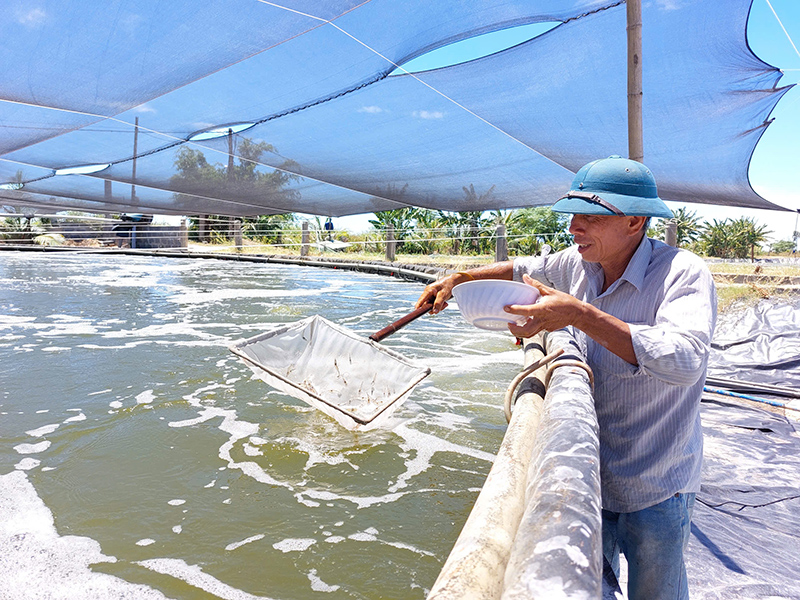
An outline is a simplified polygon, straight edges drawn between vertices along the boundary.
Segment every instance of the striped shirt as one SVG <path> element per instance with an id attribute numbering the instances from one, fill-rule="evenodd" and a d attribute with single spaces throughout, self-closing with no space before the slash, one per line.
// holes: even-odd
<path id="1" fill-rule="evenodd" d="M 600 430 L 600 454 L 603 509 L 617 512 L 632 512 L 657 504 L 676 492 L 699 492 L 703 444 L 699 409 L 716 315 L 716 293 L 712 277 L 704 262 L 693 254 L 645 237 L 637 248 L 621 278 L 601 294 L 604 277 L 600 264 L 582 261 L 576 246 L 550 256 L 518 258 L 514 262 L 514 280 L 520 280 L 526 274 L 555 289 L 566 292 L 628 323 L 638 365 L 632 365 L 610 352 L 581 332 L 573 329 L 576 339 L 583 345 L 595 378 L 595 404 Z"/>

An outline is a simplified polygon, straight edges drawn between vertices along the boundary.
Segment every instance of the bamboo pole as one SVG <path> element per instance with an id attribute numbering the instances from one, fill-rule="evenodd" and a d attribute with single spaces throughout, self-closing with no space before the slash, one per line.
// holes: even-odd
<path id="1" fill-rule="evenodd" d="M 641 0 L 627 0 L 626 4 L 627 22 L 627 79 L 628 121 L 628 152 L 629 158 L 639 162 L 643 162 L 642 100 L 643 102 L 642 75 L 642 23 Z"/>

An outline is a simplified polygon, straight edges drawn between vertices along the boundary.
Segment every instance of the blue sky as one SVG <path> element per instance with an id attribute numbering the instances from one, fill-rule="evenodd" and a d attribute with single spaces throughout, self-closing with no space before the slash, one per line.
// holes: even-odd
<path id="1" fill-rule="evenodd" d="M 781 100 L 771 115 L 775 120 L 762 137 L 753 156 L 750 167 L 750 179 L 755 191 L 771 202 L 794 210 L 800 208 L 800 186 L 792 180 L 800 170 L 800 86 L 790 90 Z M 787 85 L 800 82 L 800 0 L 754 0 L 751 12 L 748 33 L 751 48 L 759 58 L 783 70 L 782 84 Z M 507 47 L 536 35 L 536 27 L 543 31 L 542 26 L 530 26 L 496 34 L 439 51 L 438 55 L 432 54 L 405 65 L 411 71 L 441 66 L 441 62 L 460 62 L 501 49 L 495 46 Z M 751 217 L 771 230 L 773 240 L 790 239 L 795 228 L 795 213 L 745 209 L 733 209 L 692 203 L 686 207 L 704 220 L 746 217 Z M 358 232 L 371 228 L 368 221 L 373 215 L 359 215 L 335 219 L 336 227 Z M 671 208 L 679 208 L 681 204 L 669 203 Z"/>

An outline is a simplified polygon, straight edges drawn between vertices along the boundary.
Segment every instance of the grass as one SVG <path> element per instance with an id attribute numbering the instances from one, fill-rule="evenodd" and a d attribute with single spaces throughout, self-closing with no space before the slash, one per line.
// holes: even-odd
<path id="1" fill-rule="evenodd" d="M 748 275 L 761 275 L 771 277 L 800 277 L 800 265 L 780 264 L 768 264 L 758 263 L 743 262 L 739 263 L 710 263 L 709 267 L 713 274 Z"/>

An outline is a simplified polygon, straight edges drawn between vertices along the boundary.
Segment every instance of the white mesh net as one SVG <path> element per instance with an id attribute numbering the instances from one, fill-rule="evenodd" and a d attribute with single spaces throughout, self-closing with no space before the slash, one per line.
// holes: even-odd
<path id="1" fill-rule="evenodd" d="M 430 373 L 430 369 L 418 366 L 401 355 L 365 338 L 359 336 L 317 315 L 295 323 L 282 326 L 231 346 L 231 350 L 251 367 L 256 376 L 278 390 L 304 401 L 327 414 L 349 430 L 364 430 L 378 427 L 401 404 L 413 387 Z"/>

